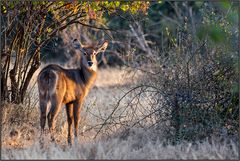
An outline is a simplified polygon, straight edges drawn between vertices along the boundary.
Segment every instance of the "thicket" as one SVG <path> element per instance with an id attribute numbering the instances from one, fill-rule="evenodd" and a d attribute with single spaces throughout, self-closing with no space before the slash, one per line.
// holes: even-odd
<path id="1" fill-rule="evenodd" d="M 134 71 L 143 71 L 142 82 L 131 89 L 121 98 L 109 116 L 105 118 L 99 127 L 98 132 L 103 131 L 113 125 L 117 128 L 125 128 L 127 133 L 132 127 L 139 127 L 147 129 L 156 129 L 156 131 L 164 131 L 169 139 L 174 143 L 184 140 L 192 141 L 206 138 L 216 136 L 223 138 L 227 136 L 231 136 L 238 137 L 239 123 L 239 90 L 238 37 L 238 10 L 234 2 L 164 2 L 160 3 L 154 2 L 149 7 L 147 15 L 133 15 L 130 13 L 126 13 L 119 17 L 111 15 L 107 17 L 107 23 L 109 27 L 118 32 L 112 32 L 112 46 L 109 50 L 126 66 L 131 67 Z M 112 64 L 116 59 L 108 53 L 108 61 Z M 129 99 L 128 105 L 121 105 L 122 99 Z M 167 125 L 164 130 L 162 125 Z"/>

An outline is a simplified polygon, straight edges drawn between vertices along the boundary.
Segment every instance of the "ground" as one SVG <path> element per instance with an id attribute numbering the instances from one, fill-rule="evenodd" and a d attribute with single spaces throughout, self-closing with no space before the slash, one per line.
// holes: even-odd
<path id="1" fill-rule="evenodd" d="M 67 128 L 66 115 L 64 106 L 58 117 L 56 132 L 56 143 L 51 143 L 47 134 L 45 137 L 45 143 L 43 149 L 39 144 L 39 137 L 40 131 L 39 126 L 38 96 L 35 82 L 37 77 L 35 76 L 32 83 L 33 88 L 29 92 L 29 99 L 31 103 L 22 106 L 8 105 L 3 114 L 2 145 L 2 159 L 238 159 L 238 148 L 236 144 L 230 141 L 223 141 L 221 142 L 217 139 L 212 138 L 201 143 L 192 143 L 184 142 L 178 145 L 167 145 L 163 144 L 163 134 L 160 130 L 158 135 L 146 130 L 136 128 L 127 133 L 118 132 L 116 131 L 110 135 L 94 138 L 97 131 L 91 128 L 104 120 L 112 111 L 118 100 L 132 87 L 138 83 L 142 76 L 141 72 L 132 71 L 125 68 L 105 68 L 99 70 L 97 80 L 95 85 L 90 92 L 84 104 L 84 108 L 81 114 L 80 135 L 78 139 L 71 148 L 67 144 Z M 127 99 L 122 101 L 128 101 Z"/>

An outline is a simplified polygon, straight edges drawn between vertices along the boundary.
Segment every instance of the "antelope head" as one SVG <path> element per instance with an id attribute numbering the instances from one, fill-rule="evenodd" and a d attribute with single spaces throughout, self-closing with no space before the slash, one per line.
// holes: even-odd
<path id="1" fill-rule="evenodd" d="M 81 64 L 85 67 L 91 70 L 96 71 L 97 69 L 98 62 L 96 57 L 98 53 L 103 52 L 105 51 L 108 45 L 108 42 L 106 41 L 99 45 L 93 46 L 89 46 L 83 45 L 76 39 L 73 40 L 73 45 L 75 49 L 79 49 L 80 50 L 82 54 L 81 55 Z"/>

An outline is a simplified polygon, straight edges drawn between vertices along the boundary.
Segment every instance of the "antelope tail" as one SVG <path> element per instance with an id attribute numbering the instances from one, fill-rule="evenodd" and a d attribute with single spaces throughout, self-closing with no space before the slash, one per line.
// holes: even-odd
<path id="1" fill-rule="evenodd" d="M 58 76 L 56 72 L 52 70 L 47 69 L 45 70 L 40 73 L 38 78 L 39 90 L 40 95 L 45 96 L 45 98 L 49 98 L 49 96 L 53 94 L 53 92 L 54 94 L 56 89 Z"/>

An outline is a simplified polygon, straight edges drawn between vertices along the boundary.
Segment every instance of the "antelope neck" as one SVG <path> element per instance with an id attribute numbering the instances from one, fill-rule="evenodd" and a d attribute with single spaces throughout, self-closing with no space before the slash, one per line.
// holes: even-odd
<path id="1" fill-rule="evenodd" d="M 90 86 L 93 85 L 94 81 L 95 83 L 97 72 L 92 70 L 91 70 L 83 65 L 82 65 L 80 70 L 80 74 L 82 77 L 84 81 L 84 83 L 86 86 Z"/>

